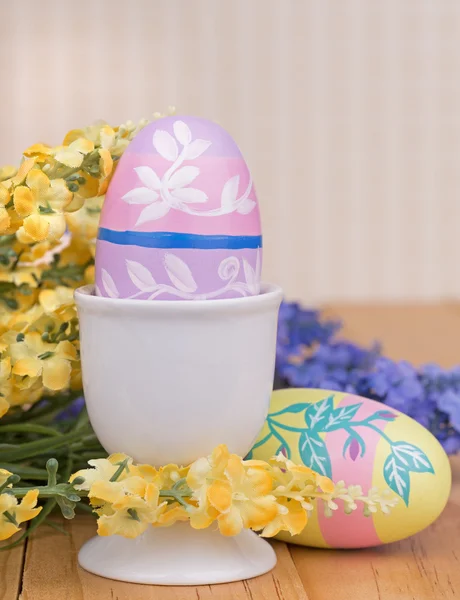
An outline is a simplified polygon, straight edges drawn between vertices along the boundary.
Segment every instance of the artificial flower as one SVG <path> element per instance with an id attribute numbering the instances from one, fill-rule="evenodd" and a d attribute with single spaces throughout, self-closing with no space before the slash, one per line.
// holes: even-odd
<path id="1" fill-rule="evenodd" d="M 25 495 L 20 504 L 14 495 L 7 493 L 0 494 L 0 541 L 7 539 L 20 530 L 19 525 L 36 517 L 42 511 L 41 507 L 36 507 L 39 491 L 37 490 L 30 490 Z"/>
<path id="2" fill-rule="evenodd" d="M 42 336 L 37 332 L 25 333 L 23 339 L 11 345 L 10 350 L 13 365 L 12 374 L 26 379 L 30 386 L 37 378 L 41 377 L 45 387 L 51 390 L 59 390 L 68 387 L 71 371 L 71 361 L 77 360 L 77 352 L 75 346 L 68 341 L 63 341 L 56 344 L 51 344 L 43 341 Z"/>
<path id="3" fill-rule="evenodd" d="M 70 479 L 77 490 L 86 492 L 97 515 L 100 536 L 116 534 L 131 538 L 141 534 L 150 525 L 157 527 L 169 526 L 179 521 L 189 521 L 191 526 L 197 529 L 207 528 L 216 522 L 222 534 L 228 536 L 236 535 L 244 528 L 250 528 L 268 537 L 275 535 L 280 531 L 288 531 L 293 535 L 300 533 L 307 523 L 308 513 L 315 509 L 314 501 L 323 501 L 327 515 L 340 508 L 335 500 L 343 501 L 346 512 L 350 512 L 362 504 L 366 514 L 380 509 L 386 513 L 399 499 L 389 492 L 381 494 L 373 488 L 366 497 L 359 486 L 347 487 L 341 482 L 335 486 L 332 481 L 304 466 L 295 464 L 283 456 L 274 457 L 270 462 L 243 459 L 229 452 L 225 445 L 220 445 L 207 457 L 200 458 L 186 468 L 171 464 L 157 469 L 149 465 L 135 465 L 125 454 L 112 455 L 108 459 L 90 460 L 91 468 L 78 471 Z"/>
<path id="4" fill-rule="evenodd" d="M 114 535 L 116 534 L 128 538 L 135 538 L 146 530 L 149 525 L 156 523 L 161 513 L 166 506 L 166 502 L 159 503 L 160 496 L 158 488 L 154 484 L 150 483 L 145 486 L 145 491 L 142 496 L 136 495 L 127 495 L 120 501 L 110 504 L 105 513 L 98 520 L 98 534 L 102 536 Z"/>
<path id="5" fill-rule="evenodd" d="M 241 459 L 235 455 L 230 455 L 225 472 L 228 479 L 226 482 L 219 482 L 215 487 L 211 487 L 208 493 L 208 499 L 211 505 L 218 510 L 220 514 L 217 520 L 221 534 L 229 536 L 235 535 L 245 528 L 249 528 L 257 530 L 262 529 L 278 515 L 278 506 L 275 497 L 272 493 L 272 479 L 267 471 L 263 468 L 255 466 L 245 468 Z"/>
<path id="6" fill-rule="evenodd" d="M 73 482 L 77 477 L 83 479 L 83 482 L 75 486 L 77 490 L 81 490 L 90 491 L 93 485 L 98 481 L 109 482 L 116 473 L 118 473 L 116 481 L 122 481 L 127 478 L 130 474 L 132 459 L 121 453 L 110 455 L 107 459 L 94 459 L 87 461 L 91 468 L 78 471 L 71 476 L 70 482 Z"/>

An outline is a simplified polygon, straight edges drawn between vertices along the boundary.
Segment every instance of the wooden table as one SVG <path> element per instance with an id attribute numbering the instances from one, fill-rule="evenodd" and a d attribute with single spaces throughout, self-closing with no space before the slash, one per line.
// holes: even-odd
<path id="1" fill-rule="evenodd" d="M 89 516 L 62 523 L 70 535 L 66 536 L 46 527 L 31 536 L 26 546 L 0 555 L 0 600 L 152 600 L 394 600 L 436 600 L 460 598 L 460 456 L 452 460 L 454 482 L 451 498 L 444 512 L 437 522 L 419 535 L 404 541 L 373 549 L 349 551 L 316 550 L 273 542 L 279 562 L 272 572 L 256 579 L 224 585 L 192 587 L 185 588 L 135 585 L 103 579 L 81 570 L 77 564 L 77 552 L 83 542 L 95 533 L 94 520 Z M 418 364 L 435 360 L 445 367 L 460 363 L 460 305 L 443 304 L 434 306 L 334 306 L 327 309 L 329 314 L 342 318 L 345 323 L 344 335 L 358 342 L 368 343 L 377 338 L 383 342 L 386 353 L 394 358 L 410 360 Z"/>

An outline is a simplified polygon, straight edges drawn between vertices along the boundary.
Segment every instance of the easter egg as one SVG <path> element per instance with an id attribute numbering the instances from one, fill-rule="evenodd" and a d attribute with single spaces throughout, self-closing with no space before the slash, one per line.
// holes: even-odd
<path id="1" fill-rule="evenodd" d="M 121 158 L 108 188 L 101 214 L 95 258 L 96 295 L 114 298 L 153 300 L 202 300 L 243 297 L 259 294 L 262 257 L 262 243 L 259 207 L 249 169 L 232 137 L 219 125 L 202 118 L 173 116 L 160 119 L 149 124 L 139 132 L 129 144 Z"/>
<path id="2" fill-rule="evenodd" d="M 323 500 L 318 500 L 305 528 L 299 535 L 292 536 L 284 531 L 276 537 L 287 542 L 323 548 L 363 548 L 401 540 L 422 530 L 429 525 L 440 515 L 448 500 L 451 484 L 451 471 L 448 457 L 437 440 L 428 430 L 406 415 L 375 401 L 345 393 L 311 389 L 286 389 L 273 392 L 268 418 L 250 454 L 251 458 L 267 460 L 281 452 L 297 464 L 303 464 L 330 478 L 336 483 L 343 480 L 347 485 L 360 485 L 365 495 L 371 488 L 388 489 L 399 499 L 388 515 L 378 511 L 367 517 L 363 513 L 363 504 L 357 501 L 358 508 L 350 514 L 345 514 L 342 501 L 337 500 L 338 510 L 333 511 L 332 516 L 325 516 Z"/>

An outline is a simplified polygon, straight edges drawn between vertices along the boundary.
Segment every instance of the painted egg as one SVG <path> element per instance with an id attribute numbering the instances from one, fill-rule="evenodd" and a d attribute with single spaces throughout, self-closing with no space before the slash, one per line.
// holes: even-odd
<path id="1" fill-rule="evenodd" d="M 248 167 L 232 137 L 221 127 L 205 119 L 185 116 L 163 118 L 147 125 L 129 144 L 120 160 L 107 192 L 100 219 L 95 262 L 97 295 L 115 298 L 154 300 L 202 300 L 241 297 L 259 294 L 262 256 L 262 243 L 259 207 Z"/>
<path id="2" fill-rule="evenodd" d="M 251 453 L 253 458 L 266 460 L 281 451 L 296 463 L 305 465 L 337 482 L 342 480 L 348 485 L 360 485 L 366 495 L 371 488 L 390 489 L 398 498 L 398 504 L 386 515 L 379 510 L 370 517 L 364 516 L 360 506 L 349 515 L 344 513 L 342 501 L 337 501 L 339 508 L 330 517 L 326 516 L 319 500 L 302 533 L 293 537 L 285 531 L 276 537 L 287 542 L 317 547 L 334 548 L 363 548 L 401 540 L 422 530 L 429 525 L 440 515 L 448 500 L 451 484 L 451 472 L 449 460 L 441 446 L 431 433 L 411 418 L 378 402 L 344 393 L 310 389 L 287 389 L 274 392 L 267 421 Z"/>

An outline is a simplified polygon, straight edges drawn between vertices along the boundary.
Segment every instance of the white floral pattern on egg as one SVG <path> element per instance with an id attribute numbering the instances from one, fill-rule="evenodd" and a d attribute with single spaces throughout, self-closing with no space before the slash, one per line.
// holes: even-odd
<path id="1" fill-rule="evenodd" d="M 262 245 L 259 207 L 248 167 L 231 136 L 219 126 L 207 120 L 194 117 L 168 117 L 152 123 L 142 130 L 130 144 L 122 157 L 109 187 L 102 212 L 96 254 L 96 293 L 102 296 L 159 300 L 178 299 L 189 300 L 240 297 L 259 293 L 262 255 Z"/>

